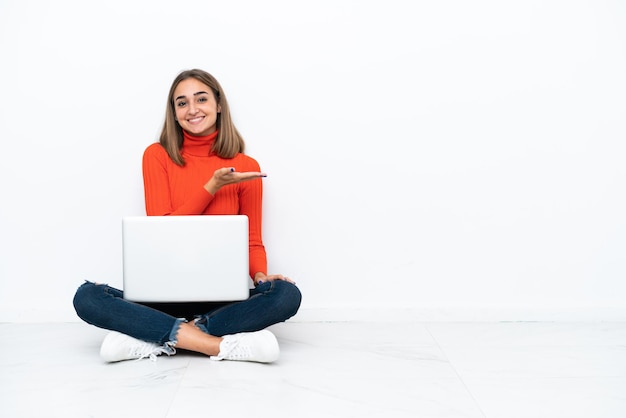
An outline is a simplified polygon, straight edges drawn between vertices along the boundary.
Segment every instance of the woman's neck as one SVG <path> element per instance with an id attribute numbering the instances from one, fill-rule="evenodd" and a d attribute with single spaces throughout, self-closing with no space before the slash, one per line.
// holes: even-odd
<path id="1" fill-rule="evenodd" d="M 183 134 L 184 138 L 181 152 L 187 154 L 197 156 L 207 156 L 211 154 L 211 150 L 216 139 L 219 131 L 216 131 L 211 134 L 204 136 L 194 136 L 183 130 Z"/>

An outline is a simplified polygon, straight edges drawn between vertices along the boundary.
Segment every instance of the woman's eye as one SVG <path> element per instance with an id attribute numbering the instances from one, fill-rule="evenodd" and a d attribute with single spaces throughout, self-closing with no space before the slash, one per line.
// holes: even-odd
<path id="1" fill-rule="evenodd" d="M 198 97 L 198 102 L 201 103 L 206 102 L 207 100 L 207 98 L 205 97 L 200 97 L 199 99 Z"/>
<path id="2" fill-rule="evenodd" d="M 184 107 L 186 104 L 186 102 L 182 101 L 178 101 L 176 105 L 179 107 Z"/>

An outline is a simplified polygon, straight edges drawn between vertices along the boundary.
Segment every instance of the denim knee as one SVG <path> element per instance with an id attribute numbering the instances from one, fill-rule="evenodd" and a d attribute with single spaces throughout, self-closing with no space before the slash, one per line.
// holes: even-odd
<path id="1" fill-rule="evenodd" d="M 76 312 L 79 317 L 84 320 L 88 322 L 86 318 L 90 315 L 88 313 L 91 309 L 91 302 L 93 290 L 94 283 L 89 282 L 85 282 L 78 288 L 74 296 L 73 301 L 73 305 Z"/>
<path id="2" fill-rule="evenodd" d="M 105 294 L 104 288 L 107 286 L 101 285 L 87 281 L 77 289 L 73 299 L 73 305 L 76 312 L 79 317 L 86 322 L 92 324 L 93 322 L 94 316 L 101 315 L 102 306 L 101 306 L 100 302 Z"/>
<path id="3" fill-rule="evenodd" d="M 280 311 L 284 314 L 284 321 L 296 314 L 300 306 L 302 298 L 302 294 L 296 285 L 286 281 L 276 280 L 272 282 L 271 293 L 275 293 L 278 301 Z"/>

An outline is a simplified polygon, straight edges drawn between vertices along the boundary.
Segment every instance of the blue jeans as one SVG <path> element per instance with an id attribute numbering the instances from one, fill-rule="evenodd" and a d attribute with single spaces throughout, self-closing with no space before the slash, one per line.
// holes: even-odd
<path id="1" fill-rule="evenodd" d="M 251 291 L 248 300 L 226 303 L 150 304 L 133 302 L 123 299 L 123 292 L 107 285 L 86 282 L 79 287 L 74 297 L 74 307 L 79 317 L 86 322 L 101 328 L 117 331 L 147 342 L 172 345 L 176 343 L 176 337 L 181 323 L 194 318 L 198 327 L 203 331 L 214 336 L 257 331 L 286 320 L 297 313 L 301 300 L 301 293 L 294 284 L 284 281 L 269 281 L 261 284 Z"/>

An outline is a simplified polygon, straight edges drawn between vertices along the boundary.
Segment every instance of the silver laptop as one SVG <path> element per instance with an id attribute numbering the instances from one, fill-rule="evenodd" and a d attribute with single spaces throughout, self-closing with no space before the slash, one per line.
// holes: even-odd
<path id="1" fill-rule="evenodd" d="M 250 280 L 248 268 L 249 263 L 248 246 L 248 217 L 243 215 L 206 215 L 202 216 L 154 216 L 124 217 L 122 221 L 123 228 L 123 269 L 124 299 L 140 302 L 177 302 L 230 301 L 243 300 L 249 297 Z"/>

